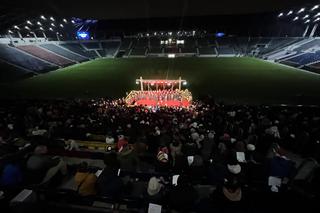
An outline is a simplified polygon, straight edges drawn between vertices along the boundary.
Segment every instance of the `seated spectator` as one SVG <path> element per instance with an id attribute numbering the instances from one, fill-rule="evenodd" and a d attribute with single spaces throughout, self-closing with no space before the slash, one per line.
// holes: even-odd
<path id="1" fill-rule="evenodd" d="M 104 161 L 105 167 L 102 172 L 99 176 L 97 180 L 97 192 L 100 196 L 104 196 L 114 198 L 119 198 L 122 193 L 123 187 L 124 186 L 122 181 L 120 177 L 118 176 L 119 164 L 117 157 L 115 153 L 110 153 L 105 157 Z"/>
<path id="2" fill-rule="evenodd" d="M 151 177 L 148 183 L 147 192 L 144 198 L 145 198 L 148 203 L 161 204 L 162 204 L 164 196 L 164 186 L 161 182 L 161 179 L 159 179 L 155 177 Z"/>
<path id="3" fill-rule="evenodd" d="M 171 209 L 175 210 L 179 212 L 187 212 L 192 210 L 198 199 L 198 195 L 197 192 L 191 184 L 187 176 L 180 175 L 177 181 L 177 186 L 174 186 L 168 193 L 168 203 Z"/>
<path id="4" fill-rule="evenodd" d="M 46 155 L 48 151 L 46 146 L 42 145 L 40 145 L 35 148 L 34 153 L 28 159 L 26 164 L 26 168 L 33 178 L 31 183 L 46 183 L 52 178 L 59 172 L 63 175 L 65 175 L 67 171 L 66 165 L 63 161 L 63 160 L 57 157 L 51 157 Z"/>
<path id="5" fill-rule="evenodd" d="M 9 188 L 10 187 L 19 187 L 22 183 L 23 179 L 23 175 L 20 167 L 18 163 L 19 162 L 13 161 L 11 162 L 10 162 L 5 165 L 1 175 L 0 176 L 0 186 L 3 187 Z"/>
<path id="6" fill-rule="evenodd" d="M 97 179 L 96 175 L 90 172 L 88 168 L 88 164 L 86 162 L 82 162 L 79 166 L 78 170 L 74 177 L 77 188 L 78 193 L 83 196 L 88 196 L 97 194 L 96 193 L 95 185 L 97 180 Z"/>

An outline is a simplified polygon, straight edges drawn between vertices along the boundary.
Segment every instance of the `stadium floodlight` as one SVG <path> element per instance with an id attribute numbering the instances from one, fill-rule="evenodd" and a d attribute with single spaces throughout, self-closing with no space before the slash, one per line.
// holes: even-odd
<path id="1" fill-rule="evenodd" d="M 28 30 L 29 30 L 31 29 L 27 26 L 23 27 Z"/>
<path id="2" fill-rule="evenodd" d="M 53 31 L 53 28 L 50 27 L 49 30 L 52 31 Z"/>
<path id="3" fill-rule="evenodd" d="M 8 30 L 9 35 L 10 33 L 14 33 L 10 30 Z"/>
<path id="4" fill-rule="evenodd" d="M 62 24 L 58 25 L 62 28 L 65 26 Z"/>
<path id="5" fill-rule="evenodd" d="M 74 20 L 70 21 L 74 24 L 75 24 L 75 21 Z"/>
<path id="6" fill-rule="evenodd" d="M 307 19 L 304 23 L 306 24 L 310 22 L 310 19 Z"/>
<path id="7" fill-rule="evenodd" d="M 32 25 L 32 24 L 30 20 L 25 21 L 28 23 L 26 24 Z"/>
<path id="8" fill-rule="evenodd" d="M 319 8 L 319 5 L 316 5 L 310 10 L 313 11 Z"/>
<path id="9" fill-rule="evenodd" d="M 278 15 L 279 18 L 283 16 L 285 14 L 281 13 Z"/>
<path id="10" fill-rule="evenodd" d="M 14 29 L 20 30 L 20 28 L 16 25 L 15 24 Z"/>
<path id="11" fill-rule="evenodd" d="M 310 17 L 309 16 L 308 14 L 306 15 L 302 18 L 304 20 Z"/>
<path id="12" fill-rule="evenodd" d="M 51 23 L 51 26 L 55 27 L 55 24 L 53 23 Z"/>
<path id="13" fill-rule="evenodd" d="M 56 20 L 52 17 L 50 17 L 51 22 L 52 21 L 54 21 Z"/>
<path id="14" fill-rule="evenodd" d="M 319 12 L 313 17 L 315 18 L 319 16 L 320 16 L 320 12 Z"/>
<path id="15" fill-rule="evenodd" d="M 43 31 L 44 31 L 43 27 L 38 28 Z"/>
<path id="16" fill-rule="evenodd" d="M 37 25 L 42 26 L 41 21 L 40 23 L 38 20 Z"/>
<path id="17" fill-rule="evenodd" d="M 39 17 L 43 20 L 46 20 L 46 17 L 42 15 Z"/>
<path id="18" fill-rule="evenodd" d="M 63 19 L 63 22 L 67 23 L 67 20 L 65 19 Z"/>
<path id="19" fill-rule="evenodd" d="M 297 16 L 292 20 L 295 21 L 299 20 L 299 17 Z"/>
<path id="20" fill-rule="evenodd" d="M 320 17 L 319 17 L 315 19 L 314 22 L 316 22 L 320 21 Z"/>
<path id="21" fill-rule="evenodd" d="M 291 9 L 287 14 L 287 16 L 289 16 L 294 13 L 293 12 Z"/>
<path id="22" fill-rule="evenodd" d="M 305 10 L 305 8 L 301 8 L 297 13 L 298 14 L 303 13 Z"/>

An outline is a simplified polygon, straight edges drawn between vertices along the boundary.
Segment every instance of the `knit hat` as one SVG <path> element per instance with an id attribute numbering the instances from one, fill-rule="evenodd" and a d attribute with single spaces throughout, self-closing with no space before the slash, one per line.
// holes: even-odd
<path id="1" fill-rule="evenodd" d="M 159 180 L 155 177 L 151 177 L 153 178 L 150 178 L 148 185 L 147 191 L 150 196 L 153 196 L 159 193 L 161 189 L 161 183 L 160 185 Z"/>
<path id="2" fill-rule="evenodd" d="M 163 163 L 167 163 L 169 159 L 168 153 L 168 149 L 165 147 L 163 148 L 161 148 L 158 153 L 157 156 L 158 161 L 162 162 Z"/>
<path id="3" fill-rule="evenodd" d="M 251 144 L 247 144 L 247 150 L 250 151 L 254 151 L 255 149 L 255 145 Z"/>
<path id="4" fill-rule="evenodd" d="M 227 167 L 229 172 L 236 175 L 237 173 L 238 175 L 241 171 L 241 166 L 238 164 L 232 165 L 228 164 Z"/>
<path id="5" fill-rule="evenodd" d="M 40 145 L 36 147 L 34 151 L 35 154 L 46 154 L 48 151 L 47 147 L 43 145 Z"/>

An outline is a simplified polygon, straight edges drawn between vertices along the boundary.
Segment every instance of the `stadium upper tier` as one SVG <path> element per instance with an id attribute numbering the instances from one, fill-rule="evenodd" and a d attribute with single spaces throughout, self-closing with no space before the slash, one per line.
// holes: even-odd
<path id="1" fill-rule="evenodd" d="M 165 36 L 151 36 L 145 37 L 134 36 L 107 40 L 73 41 L 49 41 L 42 39 L 32 42 L 14 40 L 16 41 L 11 43 L 6 39 L 0 40 L 0 57 L 2 64 L 7 63 L 10 67 L 14 66 L 16 70 L 22 70 L 21 75 L 25 76 L 26 70 L 35 74 L 45 72 L 78 63 L 102 57 L 167 57 L 170 55 L 174 57 L 184 57 L 188 56 L 203 57 L 238 57 L 245 56 L 258 57 L 266 60 L 279 61 L 280 63 L 317 72 L 320 59 L 320 39 L 314 38 L 278 37 L 229 37 L 215 38 L 211 36 L 187 36 L 183 37 Z"/>

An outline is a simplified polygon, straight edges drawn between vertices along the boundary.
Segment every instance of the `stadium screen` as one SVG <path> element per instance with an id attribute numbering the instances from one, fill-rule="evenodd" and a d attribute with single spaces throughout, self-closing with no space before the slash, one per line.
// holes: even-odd
<path id="1" fill-rule="evenodd" d="M 77 38 L 80 40 L 89 40 L 90 39 L 90 35 L 89 32 L 82 31 L 78 31 L 77 34 Z"/>
<path id="2" fill-rule="evenodd" d="M 221 32 L 219 32 L 214 35 L 219 38 L 220 37 L 224 37 L 225 35 L 225 33 Z"/>

